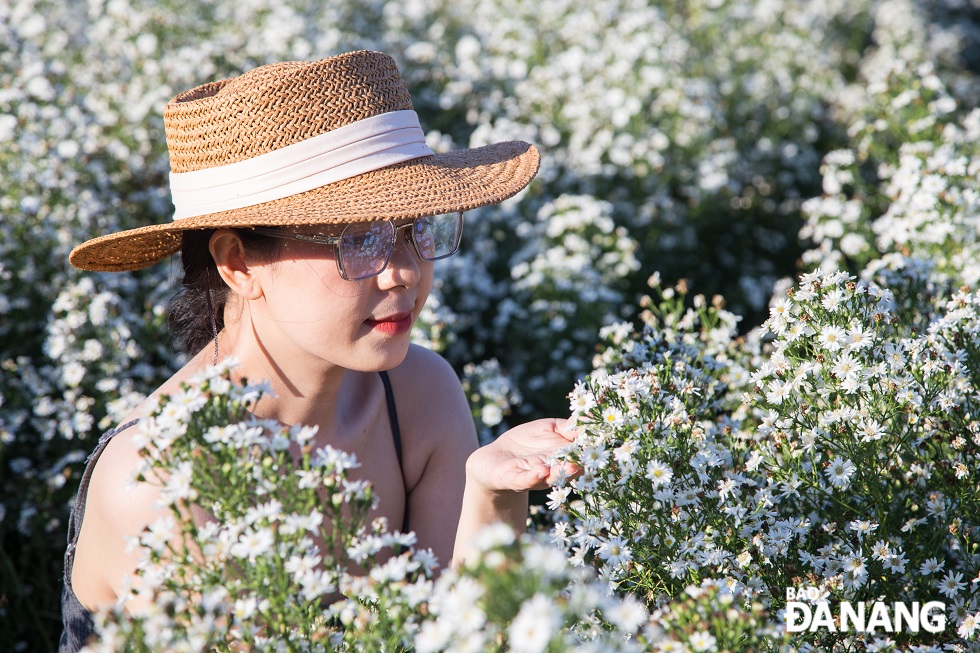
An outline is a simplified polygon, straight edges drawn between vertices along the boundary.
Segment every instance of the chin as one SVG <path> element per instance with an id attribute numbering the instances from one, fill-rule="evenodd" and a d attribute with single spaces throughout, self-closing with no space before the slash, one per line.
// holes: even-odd
<path id="1" fill-rule="evenodd" d="M 387 348 L 384 350 L 378 351 L 376 356 L 372 357 L 374 359 L 364 361 L 364 366 L 360 370 L 366 372 L 376 372 L 387 371 L 395 368 L 402 364 L 407 356 L 410 342 L 407 338 L 403 346 Z"/>

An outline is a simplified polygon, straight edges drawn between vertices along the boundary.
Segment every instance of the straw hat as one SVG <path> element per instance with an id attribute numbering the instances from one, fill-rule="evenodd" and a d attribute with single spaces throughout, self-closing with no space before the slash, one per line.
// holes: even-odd
<path id="1" fill-rule="evenodd" d="M 391 56 L 361 50 L 313 62 L 290 62 L 265 65 L 235 78 L 205 84 L 176 96 L 165 108 L 164 119 L 171 166 L 171 190 L 176 210 L 173 221 L 102 236 L 79 245 L 69 254 L 72 266 L 93 271 L 140 270 L 179 251 L 183 231 L 206 228 L 345 223 L 389 218 L 404 219 L 436 213 L 463 211 L 503 201 L 525 187 L 538 171 L 539 155 L 534 146 L 517 140 L 435 155 L 427 146 L 407 89 Z"/>

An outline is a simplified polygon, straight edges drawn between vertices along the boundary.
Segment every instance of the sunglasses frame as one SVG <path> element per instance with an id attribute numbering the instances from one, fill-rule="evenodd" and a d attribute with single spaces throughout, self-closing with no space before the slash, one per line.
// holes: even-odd
<path id="1" fill-rule="evenodd" d="M 348 275 L 345 265 L 341 245 L 344 236 L 348 228 L 362 225 L 362 223 L 351 223 L 346 226 L 339 236 L 331 236 L 315 233 L 302 233 L 281 229 L 265 227 L 250 227 L 251 231 L 258 234 L 276 238 L 316 244 L 333 246 L 339 272 L 344 279 L 350 281 L 359 281 L 371 278 L 380 274 L 386 269 L 390 261 L 400 231 L 409 229 L 407 239 L 412 245 L 420 260 L 429 262 L 447 258 L 457 252 L 461 241 L 464 221 L 464 211 L 435 215 L 455 216 L 459 226 L 452 250 L 446 254 L 431 258 L 424 257 L 414 237 L 412 228 L 420 218 L 416 218 L 404 224 L 395 226 L 393 219 L 371 221 L 375 223 L 384 223 L 391 226 L 391 234 L 384 263 L 377 272 L 358 277 L 352 278 Z M 423 216 L 429 218 L 436 216 Z"/>

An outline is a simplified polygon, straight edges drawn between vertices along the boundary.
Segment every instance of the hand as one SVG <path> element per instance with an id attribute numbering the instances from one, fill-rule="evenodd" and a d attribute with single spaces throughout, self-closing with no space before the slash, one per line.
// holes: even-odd
<path id="1" fill-rule="evenodd" d="M 548 488 L 556 481 L 561 473 L 570 476 L 580 473 L 578 466 L 570 463 L 550 464 L 549 459 L 555 452 L 572 442 L 577 434 L 567 419 L 541 419 L 517 426 L 507 431 L 493 442 L 475 451 L 467 461 L 467 481 L 475 483 L 483 490 L 488 492 L 511 491 L 521 492 Z"/>

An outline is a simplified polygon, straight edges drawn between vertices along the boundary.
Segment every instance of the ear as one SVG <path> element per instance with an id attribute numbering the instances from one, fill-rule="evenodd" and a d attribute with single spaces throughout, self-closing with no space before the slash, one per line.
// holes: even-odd
<path id="1" fill-rule="evenodd" d="M 218 272 L 231 291 L 244 299 L 257 299 L 262 296 L 262 289 L 255 271 L 248 264 L 244 244 L 236 232 L 230 229 L 219 229 L 211 237 L 209 241 L 209 249 L 212 256 L 215 261 Z"/>

